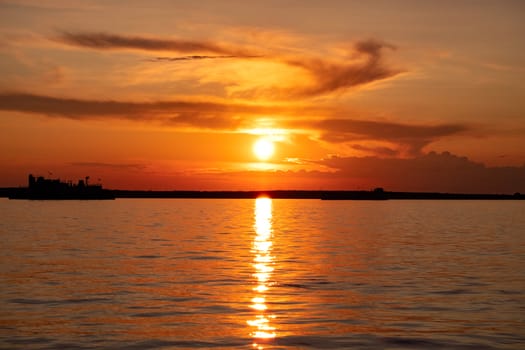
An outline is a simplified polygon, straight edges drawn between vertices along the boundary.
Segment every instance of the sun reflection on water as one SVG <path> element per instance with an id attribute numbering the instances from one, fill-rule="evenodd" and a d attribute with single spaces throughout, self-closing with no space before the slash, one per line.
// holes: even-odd
<path id="1" fill-rule="evenodd" d="M 272 201 L 270 198 L 262 197 L 256 199 L 255 206 L 255 236 L 252 247 L 253 259 L 253 266 L 255 271 L 253 275 L 256 280 L 257 285 L 253 288 L 255 295 L 252 299 L 251 308 L 256 311 L 255 319 L 246 321 L 252 328 L 251 336 L 254 338 L 253 347 L 263 350 L 263 346 L 257 342 L 267 339 L 272 339 L 276 337 L 275 328 L 271 326 L 270 321 L 275 318 L 275 315 L 269 314 L 265 294 L 268 290 L 270 286 L 269 280 L 273 271 L 273 257 L 271 256 L 272 242 Z"/>

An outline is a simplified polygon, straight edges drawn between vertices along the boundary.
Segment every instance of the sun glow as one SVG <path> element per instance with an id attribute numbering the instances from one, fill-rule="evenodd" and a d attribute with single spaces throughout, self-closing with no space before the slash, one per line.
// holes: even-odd
<path id="1" fill-rule="evenodd" d="M 268 160 L 273 154 L 275 149 L 274 144 L 270 139 L 264 137 L 259 139 L 254 143 L 253 147 L 253 151 L 256 156 L 259 160 L 264 161 Z"/>

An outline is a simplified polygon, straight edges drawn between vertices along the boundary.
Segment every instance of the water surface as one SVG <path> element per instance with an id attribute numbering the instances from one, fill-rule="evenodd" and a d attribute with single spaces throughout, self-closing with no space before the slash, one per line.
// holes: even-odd
<path id="1" fill-rule="evenodd" d="M 318 349 L 522 349 L 525 345 L 525 203 L 516 201 L 368 201 L 182 199 L 134 199 L 110 201 L 10 201 L 0 198 L 0 347 L 27 349 L 168 349 L 173 348 Z"/>

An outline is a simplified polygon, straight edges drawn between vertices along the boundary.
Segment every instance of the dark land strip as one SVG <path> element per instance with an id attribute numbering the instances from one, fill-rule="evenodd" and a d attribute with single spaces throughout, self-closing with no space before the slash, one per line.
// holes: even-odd
<path id="1" fill-rule="evenodd" d="M 166 191 L 124 190 L 102 190 L 111 195 L 109 199 L 116 198 L 194 198 L 211 199 L 215 198 L 220 199 L 252 199 L 265 196 L 275 199 L 311 199 L 334 200 L 525 200 L 525 195 L 520 193 L 510 194 L 477 194 L 455 193 L 423 192 L 403 192 L 385 191 L 379 188 L 371 191 L 334 191 L 312 190 L 280 190 L 258 191 L 182 191 L 178 190 Z M 20 187 L 18 188 L 0 188 L 0 197 L 6 197 L 16 199 L 93 199 L 91 198 L 54 198 L 52 194 L 48 196 L 40 198 L 29 198 L 20 195 L 26 193 L 27 188 Z"/>

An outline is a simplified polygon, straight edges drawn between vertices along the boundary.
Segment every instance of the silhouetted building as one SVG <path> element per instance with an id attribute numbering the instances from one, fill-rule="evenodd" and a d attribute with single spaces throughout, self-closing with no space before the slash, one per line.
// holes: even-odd
<path id="1" fill-rule="evenodd" d="M 49 199 L 116 199 L 112 192 L 102 188 L 102 185 L 98 184 L 92 185 L 88 183 L 89 177 L 79 180 L 77 184 L 73 184 L 72 182 L 63 182 L 58 179 L 47 179 L 42 176 L 36 177 L 29 173 L 28 178 L 28 185 L 27 189 L 21 190 L 9 197 L 11 199 L 40 199 L 44 200 Z"/>

